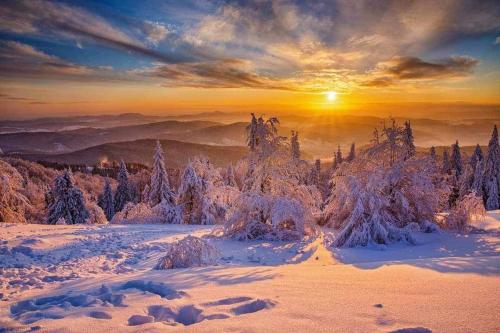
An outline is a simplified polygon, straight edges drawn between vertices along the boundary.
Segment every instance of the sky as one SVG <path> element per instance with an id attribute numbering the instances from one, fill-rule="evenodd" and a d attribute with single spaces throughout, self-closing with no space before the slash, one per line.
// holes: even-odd
<path id="1" fill-rule="evenodd" d="M 421 1 L 365 1 L 348 0 L 316 1 L 282 1 L 118 0 L 80 1 L 8 0 L 0 2 L 0 117 L 6 118 L 99 113 L 138 112 L 148 114 L 170 114 L 215 111 L 266 111 L 307 113 L 326 112 L 377 112 L 385 106 L 413 110 L 423 105 L 451 105 L 458 108 L 469 105 L 489 105 L 499 110 L 500 100 L 500 1 Z"/>

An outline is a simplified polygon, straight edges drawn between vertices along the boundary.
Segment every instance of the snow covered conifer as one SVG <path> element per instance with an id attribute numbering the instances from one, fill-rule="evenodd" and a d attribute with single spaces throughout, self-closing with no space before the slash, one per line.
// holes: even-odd
<path id="1" fill-rule="evenodd" d="M 60 218 L 64 218 L 67 224 L 72 224 L 85 223 L 89 215 L 89 213 L 85 205 L 84 199 L 82 191 L 73 184 L 73 179 L 70 171 L 65 171 L 57 177 L 56 177 L 52 191 L 53 202 L 48 208 L 47 224 L 56 224 Z"/>
<path id="2" fill-rule="evenodd" d="M 127 202 L 132 202 L 132 197 L 130 189 L 130 185 L 128 179 L 128 172 L 124 161 L 121 160 L 119 169 L 118 174 L 118 184 L 115 195 L 114 199 L 115 209 L 115 213 L 121 211 Z"/>
<path id="3" fill-rule="evenodd" d="M 436 150 L 434 146 L 433 146 L 430 148 L 430 152 L 429 153 L 432 160 L 435 161 L 437 160 Z"/>
<path id="4" fill-rule="evenodd" d="M 298 139 L 298 132 L 296 131 L 292 131 L 291 138 L 290 146 L 291 148 L 291 155 L 293 159 L 300 159 L 301 154 L 300 153 L 300 145 Z"/>
<path id="5" fill-rule="evenodd" d="M 414 156 L 416 152 L 416 148 L 414 144 L 414 140 L 413 133 L 411 126 L 410 121 L 406 121 L 404 125 L 405 125 L 403 133 L 403 138 L 402 138 L 404 150 L 404 159 L 408 159 Z"/>
<path id="6" fill-rule="evenodd" d="M 485 159 L 483 182 L 483 195 L 485 196 L 486 208 L 488 210 L 500 209 L 500 199 L 499 195 L 500 183 L 500 150 L 497 126 L 494 125 L 492 136 L 489 142 L 487 155 Z"/>
<path id="7" fill-rule="evenodd" d="M 337 149 L 336 157 L 337 165 L 339 165 L 343 163 L 343 159 L 342 154 L 340 147 L 340 145 L 338 145 L 338 151 Z"/>
<path id="8" fill-rule="evenodd" d="M 114 209 L 114 200 L 112 191 L 110 183 L 108 178 L 106 178 L 105 183 L 103 190 L 103 192 L 99 197 L 99 206 L 102 208 L 105 215 L 109 222 L 112 218 L 113 217 L 115 212 Z"/>
<path id="9" fill-rule="evenodd" d="M 451 170 L 452 170 L 451 164 L 449 158 L 448 150 L 446 149 L 444 149 L 443 154 L 443 160 L 442 169 L 443 173 L 447 174 L 451 174 Z"/>
<path id="10" fill-rule="evenodd" d="M 310 179 L 309 182 L 311 185 L 315 185 L 318 187 L 320 182 L 321 166 L 321 164 L 320 159 L 316 159 L 315 163 L 311 171 Z"/>
<path id="11" fill-rule="evenodd" d="M 149 202 L 151 206 L 154 206 L 165 200 L 167 203 L 174 204 L 175 200 L 173 191 L 171 190 L 165 165 L 163 151 L 161 145 L 159 141 L 157 141 L 156 146 L 153 163 L 151 178 L 151 182 L 149 192 Z"/>
<path id="12" fill-rule="evenodd" d="M 203 209 L 203 186 L 202 181 L 198 176 L 190 162 L 186 167 L 182 176 L 181 183 L 179 187 L 178 198 L 178 205 L 182 207 L 183 221 L 184 224 L 201 224 Z"/>
<path id="13" fill-rule="evenodd" d="M 232 164 L 229 164 L 229 165 L 226 172 L 226 177 L 225 181 L 226 185 L 234 187 L 237 187 L 236 179 L 235 178 L 234 169 Z"/>
<path id="14" fill-rule="evenodd" d="M 257 120 L 254 113 L 250 113 L 252 118 L 250 124 L 246 127 L 247 133 L 247 144 L 251 151 L 255 151 L 256 148 L 258 143 L 257 140 Z"/>
<path id="15" fill-rule="evenodd" d="M 454 171 L 456 178 L 460 177 L 463 171 L 463 169 L 461 155 L 458 139 L 455 144 L 452 145 L 452 151 L 450 164 L 451 164 L 452 171 Z"/>
<path id="16" fill-rule="evenodd" d="M 473 155 L 471 156 L 470 163 L 474 171 L 476 168 L 476 166 L 479 161 L 483 160 L 483 154 L 480 146 L 477 144 L 475 149 Z"/>
<path id="17" fill-rule="evenodd" d="M 352 143 L 351 145 L 349 154 L 346 161 L 348 162 L 352 162 L 355 158 L 355 143 Z"/>

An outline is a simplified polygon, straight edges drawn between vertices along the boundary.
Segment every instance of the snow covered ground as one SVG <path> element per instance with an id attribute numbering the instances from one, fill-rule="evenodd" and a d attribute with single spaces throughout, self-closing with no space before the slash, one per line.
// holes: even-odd
<path id="1" fill-rule="evenodd" d="M 419 244 L 415 246 L 401 244 L 378 249 L 332 249 L 328 247 L 328 232 L 315 239 L 297 244 L 281 242 L 210 240 L 221 252 L 223 257 L 217 266 L 159 271 L 152 269 L 164 252 L 168 243 L 190 235 L 200 236 L 210 233 L 212 226 L 150 225 L 62 226 L 0 224 L 0 332 L 158 332 L 437 332 L 500 332 L 500 210 L 475 225 L 488 230 L 465 235 L 445 233 L 418 235 Z"/>

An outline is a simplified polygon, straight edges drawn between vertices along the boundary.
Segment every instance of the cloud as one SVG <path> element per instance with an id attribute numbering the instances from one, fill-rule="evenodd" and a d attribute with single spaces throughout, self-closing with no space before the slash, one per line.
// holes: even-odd
<path id="1" fill-rule="evenodd" d="M 397 1 L 341 0 L 304 2 L 261 0 L 233 1 L 169 2 L 157 8 L 158 13 L 164 12 L 167 21 L 159 22 L 124 15 L 109 7 L 98 15 L 84 8 L 85 2 L 77 6 L 62 2 L 39 0 L 4 1 L 0 6 L 0 30 L 43 38 L 54 38 L 63 43 L 69 38 L 72 46 L 92 43 L 121 51 L 153 62 L 126 72 L 81 65 L 31 49 L 39 54 L 24 55 L 23 61 L 0 55 L 9 65 L 0 63 L 0 70 L 12 77 L 45 77 L 78 80 L 151 80 L 167 86 L 182 86 L 212 88 L 244 87 L 309 91 L 346 90 L 358 86 L 385 87 L 404 82 L 446 80 L 470 75 L 477 64 L 477 60 L 463 56 L 434 61 L 423 60 L 426 54 L 461 38 L 497 32 L 499 27 L 500 6 L 494 1 Z M 395 54 L 409 54 L 415 57 L 394 57 Z M 10 45 L 8 54 L 15 46 Z M 18 48 L 16 57 L 22 52 Z M 43 55 L 52 59 L 42 59 Z"/>
<path id="2" fill-rule="evenodd" d="M 386 61 L 380 62 L 370 74 L 374 78 L 361 83 L 362 86 L 377 87 L 383 87 L 395 84 L 397 82 L 406 80 L 410 81 L 444 79 L 448 79 L 467 76 L 471 74 L 478 63 L 478 60 L 467 56 L 454 56 L 433 62 L 423 60 L 417 57 L 402 57 L 398 56 Z"/>
<path id="3" fill-rule="evenodd" d="M 181 54 L 168 54 L 146 47 L 144 43 L 118 28 L 113 26 L 104 19 L 81 8 L 70 6 L 62 3 L 39 0 L 22 1 L 9 1 L 0 6 L 0 30 L 23 34 L 52 35 L 62 38 L 68 38 L 81 42 L 82 40 L 133 53 L 160 61 L 170 63 L 186 61 L 185 56 Z M 148 41 L 155 45 L 167 36 L 166 27 L 150 22 L 141 22 L 139 30 L 145 33 Z"/>
<path id="4" fill-rule="evenodd" d="M 0 41 L 0 75 L 3 80 L 9 80 L 13 78 L 38 79 L 54 79 L 73 80 L 90 81 L 119 79 L 116 73 L 107 68 L 101 67 L 91 67 L 78 65 L 48 54 L 29 45 L 14 41 Z"/>

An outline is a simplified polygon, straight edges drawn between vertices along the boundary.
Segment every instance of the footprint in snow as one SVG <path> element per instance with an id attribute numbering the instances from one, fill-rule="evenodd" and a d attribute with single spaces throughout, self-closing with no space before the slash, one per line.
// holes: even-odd
<path id="1" fill-rule="evenodd" d="M 214 320 L 227 319 L 236 316 L 253 313 L 274 307 L 275 303 L 269 300 L 255 299 L 246 296 L 227 298 L 216 301 L 204 303 L 198 307 L 192 304 L 185 305 L 179 308 L 174 309 L 164 305 L 156 305 L 148 307 L 148 316 L 135 315 L 129 318 L 129 325 L 132 326 L 153 322 L 161 322 L 165 324 L 175 325 L 180 324 L 187 326 L 195 324 L 207 320 Z M 222 307 L 219 310 L 224 312 L 208 314 L 205 313 L 205 308 Z M 155 318 L 152 322 L 150 318 Z"/>

